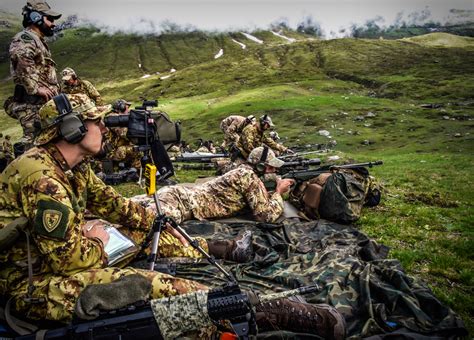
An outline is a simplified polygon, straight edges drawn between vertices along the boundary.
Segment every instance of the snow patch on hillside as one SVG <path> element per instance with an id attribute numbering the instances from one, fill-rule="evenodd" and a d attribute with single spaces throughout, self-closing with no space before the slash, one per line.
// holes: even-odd
<path id="1" fill-rule="evenodd" d="M 167 78 L 171 77 L 171 75 L 168 75 L 160 77 L 161 80 L 167 79 Z"/>
<path id="2" fill-rule="evenodd" d="M 150 77 L 152 75 L 148 74 L 146 74 L 142 76 L 141 79 L 145 79 Z"/>
<path id="3" fill-rule="evenodd" d="M 214 56 L 214 59 L 217 59 L 221 57 L 221 55 L 222 57 L 224 53 L 223 49 L 220 49 L 218 53 Z"/>
<path id="4" fill-rule="evenodd" d="M 290 42 L 291 43 L 295 42 L 296 40 L 297 39 L 287 37 L 282 34 L 281 35 L 281 31 L 279 32 L 277 32 L 271 31 L 271 33 Z"/>
<path id="5" fill-rule="evenodd" d="M 232 41 L 241 46 L 242 49 L 246 49 L 246 45 L 234 39 L 232 39 Z"/>
<path id="6" fill-rule="evenodd" d="M 248 39 L 260 44 L 263 44 L 263 41 L 254 36 L 244 32 L 239 32 L 242 34 L 247 38 L 248 38 Z"/>

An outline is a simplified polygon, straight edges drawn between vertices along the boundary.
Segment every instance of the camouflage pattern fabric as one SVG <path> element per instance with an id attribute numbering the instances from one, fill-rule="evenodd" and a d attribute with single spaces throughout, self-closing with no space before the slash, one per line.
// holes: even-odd
<path id="1" fill-rule="evenodd" d="M 242 131 L 236 146 L 239 150 L 244 158 L 246 159 L 252 150 L 265 144 L 275 152 L 284 152 L 288 149 L 284 146 L 275 142 L 274 140 L 267 136 L 264 132 L 260 127 L 259 123 L 254 123 L 246 126 Z"/>
<path id="2" fill-rule="evenodd" d="M 36 95 L 39 87 L 46 87 L 55 93 L 59 93 L 59 85 L 56 74 L 55 63 L 52 58 L 49 48 L 44 39 L 39 37 L 31 28 L 27 28 L 15 35 L 10 45 L 9 50 L 13 80 L 16 85 L 21 85 L 26 91 L 28 95 Z M 35 133 L 37 132 L 34 126 L 34 121 L 38 120 L 37 114 L 43 103 L 31 104 L 17 102 L 13 102 L 10 107 L 11 115 L 18 117 L 23 129 L 27 142 L 32 142 Z"/>
<path id="3" fill-rule="evenodd" d="M 399 261 L 387 258 L 388 248 L 375 242 L 351 226 L 350 227 L 322 220 L 308 223 L 288 222 L 279 225 L 258 223 L 238 223 L 230 225 L 208 222 L 189 221 L 182 226 L 191 234 L 217 239 L 223 236 L 237 235 L 245 230 L 254 230 L 256 256 L 250 264 L 228 264 L 227 268 L 231 270 L 244 289 L 253 289 L 266 294 L 314 284 L 320 285 L 320 292 L 304 295 L 305 299 L 311 303 L 326 303 L 334 306 L 344 315 L 347 325 L 348 337 L 352 339 L 388 334 L 406 329 L 413 333 L 421 333 L 425 336 L 453 337 L 467 335 L 466 329 L 458 316 L 450 309 L 442 304 L 425 284 L 418 279 L 406 275 L 403 270 Z M 187 278 L 217 286 L 225 282 L 222 275 L 213 267 L 204 263 L 192 264 L 177 264 L 177 277 Z"/>
<path id="4" fill-rule="evenodd" d="M 100 94 L 97 89 L 93 86 L 91 82 L 78 78 L 77 77 L 78 85 L 71 85 L 63 83 L 61 89 L 63 93 L 70 94 L 84 94 L 94 101 L 97 106 L 104 105 L 103 101 Z"/>
<path id="5" fill-rule="evenodd" d="M 195 334 L 197 330 L 200 330 L 198 337 L 199 339 L 208 338 L 217 330 L 207 313 L 207 292 L 203 291 L 199 291 L 182 295 L 164 298 L 151 301 L 151 308 L 160 330 L 161 334 L 164 339 L 174 339 L 189 333 Z"/>
<path id="6" fill-rule="evenodd" d="M 255 172 L 248 166 L 243 165 L 229 172 L 224 175 L 191 188 L 180 186 L 168 186 L 159 190 L 158 195 L 163 211 L 167 215 L 172 217 L 179 223 L 193 218 L 201 220 L 206 219 L 230 217 L 249 209 L 252 213 L 256 220 L 268 222 L 276 221 L 283 211 L 283 200 L 280 194 L 276 193 L 269 194 L 264 185 Z"/>
<path id="7" fill-rule="evenodd" d="M 52 143 L 42 147 L 32 148 L 9 165 L 0 176 L 0 229 L 18 217 L 25 216 L 29 221 L 28 231 L 31 235 L 31 251 L 33 260 L 35 296 L 45 298 L 45 303 L 32 305 L 25 302 L 24 298 L 27 290 L 27 253 L 26 238 L 23 234 L 10 249 L 0 252 L 0 293 L 15 297 L 15 309 L 28 317 L 40 319 L 66 320 L 70 318 L 73 305 L 81 289 L 90 283 L 108 282 L 137 271 L 133 269 L 106 268 L 107 259 L 102 242 L 98 239 L 83 236 L 82 229 L 85 222 L 84 216 L 86 209 L 95 215 L 106 218 L 110 222 L 122 225 L 121 231 L 129 236 L 139 245 L 148 234 L 154 216 L 154 212 L 118 195 L 112 187 L 104 185 L 84 162 L 70 170 L 58 149 Z M 206 288 L 197 283 L 171 278 L 163 274 L 139 271 L 153 281 L 153 297 L 161 297 Z M 161 236 L 160 256 L 203 257 L 198 252 L 189 247 L 185 247 L 175 238 L 165 231 Z M 205 241 L 201 241 L 206 251 L 208 249 Z"/>
<path id="8" fill-rule="evenodd" d="M 236 115 L 231 115 L 221 121 L 220 126 L 221 131 L 224 133 L 224 142 L 223 147 L 226 147 L 228 145 L 234 144 L 238 141 L 240 132 L 243 130 L 245 122 L 246 122 L 247 118 L 242 116 Z"/>
<path id="9" fill-rule="evenodd" d="M 137 168 L 137 169 L 141 167 L 140 159 L 141 157 L 140 153 L 135 150 L 134 146 L 127 137 L 127 128 L 116 128 L 109 128 L 108 132 L 105 136 L 106 143 L 110 149 L 106 156 L 106 159 L 110 159 L 116 163 L 121 162 L 125 163 L 126 166 L 133 167 Z"/>
<path id="10" fill-rule="evenodd" d="M 167 151 L 169 157 L 173 159 L 177 158 L 175 157 L 180 157 L 182 154 L 180 147 L 177 145 L 172 145 Z"/>

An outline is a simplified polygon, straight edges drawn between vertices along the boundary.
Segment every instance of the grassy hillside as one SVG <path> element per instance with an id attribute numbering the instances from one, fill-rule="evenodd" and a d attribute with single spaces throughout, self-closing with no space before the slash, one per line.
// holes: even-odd
<path id="1" fill-rule="evenodd" d="M 160 36 L 105 35 L 92 28 L 77 28 L 65 31 L 63 36 L 50 45 L 59 70 L 67 66 L 75 68 L 80 76 L 93 81 L 108 102 L 120 97 L 139 103 L 140 96 L 160 99 L 160 108 L 183 122 L 184 138 L 191 142 L 197 138 L 223 139 L 218 127 L 221 119 L 231 114 L 271 114 L 286 145 L 292 146 L 337 141 L 336 152 L 343 157 L 361 161 L 383 159 L 386 164 L 373 170 L 373 174 L 384 182 L 386 190 L 382 204 L 375 209 L 365 211 L 358 225 L 363 231 L 392 248 L 391 255 L 399 259 L 409 273 L 423 278 L 439 298 L 462 316 L 473 334 L 474 328 L 474 260 L 473 256 L 474 154 L 473 130 L 474 124 L 474 47 L 470 38 L 437 33 L 401 40 L 344 39 L 323 41 L 296 32 L 284 31 L 284 35 L 297 39 L 292 44 L 268 31 L 252 32 L 254 36 L 265 42 L 259 45 L 239 32 L 207 34 L 201 32 L 164 34 Z M 6 58 L 0 54 L 0 102 L 10 95 L 12 87 Z M 19 137 L 20 131 L 16 122 L 0 111 L 2 131 Z M 3 52 L 19 24 L 12 19 L 11 27 L 0 27 L 0 43 Z M 180 181 L 195 178 L 197 173 L 182 173 L 177 174 Z M 120 190 L 128 195 L 140 191 L 136 187 L 122 186 Z M 329 130 L 332 139 L 319 135 L 319 130 Z M 221 58 L 213 59 L 220 48 L 225 52 Z M 244 50 L 233 39 L 247 45 Z"/>

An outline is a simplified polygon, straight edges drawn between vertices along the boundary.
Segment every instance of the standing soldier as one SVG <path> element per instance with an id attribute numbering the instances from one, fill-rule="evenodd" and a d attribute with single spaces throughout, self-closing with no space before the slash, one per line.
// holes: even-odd
<path id="1" fill-rule="evenodd" d="M 23 129 L 24 140 L 27 149 L 32 146 L 33 138 L 39 130 L 37 126 L 39 122 L 38 112 L 42 105 L 59 92 L 59 86 L 56 73 L 55 63 L 52 59 L 50 50 L 44 38 L 54 35 L 54 21 L 60 18 L 61 14 L 53 11 L 47 3 L 41 0 L 29 0 L 23 10 L 23 25 L 25 29 L 14 36 L 9 48 L 12 75 L 15 86 L 14 96 L 10 97 L 5 106 L 7 114 L 18 119 Z"/>
<path id="2" fill-rule="evenodd" d="M 67 66 L 62 72 L 62 92 L 69 94 L 74 94 L 81 93 L 86 95 L 96 103 L 96 105 L 104 105 L 100 94 L 97 89 L 93 86 L 91 82 L 85 80 L 78 77 L 73 69 Z"/>
<path id="3" fill-rule="evenodd" d="M 231 115 L 221 121 L 220 128 L 224 134 L 224 141 L 222 145 L 223 148 L 229 147 L 237 142 L 239 138 L 239 135 L 246 126 L 255 121 L 255 117 L 252 115 L 245 117 L 237 115 Z"/>
<path id="4" fill-rule="evenodd" d="M 258 122 L 246 126 L 242 131 L 233 152 L 233 158 L 243 160 L 247 159 L 252 150 L 260 146 L 266 145 L 272 149 L 273 151 L 282 153 L 287 152 L 292 153 L 292 151 L 283 145 L 277 143 L 271 138 L 265 135 L 265 131 L 274 126 L 273 122 L 269 116 L 265 114 L 266 115 L 261 116 Z"/>

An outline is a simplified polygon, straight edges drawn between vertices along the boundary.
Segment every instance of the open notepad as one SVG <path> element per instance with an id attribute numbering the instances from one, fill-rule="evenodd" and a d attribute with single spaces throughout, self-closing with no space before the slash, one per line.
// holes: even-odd
<path id="1" fill-rule="evenodd" d="M 110 266 L 120 261 L 138 249 L 136 244 L 128 237 L 120 232 L 118 229 L 110 225 L 108 225 L 103 228 L 107 231 L 110 237 L 108 242 L 104 249 L 108 256 L 108 265 Z"/>

